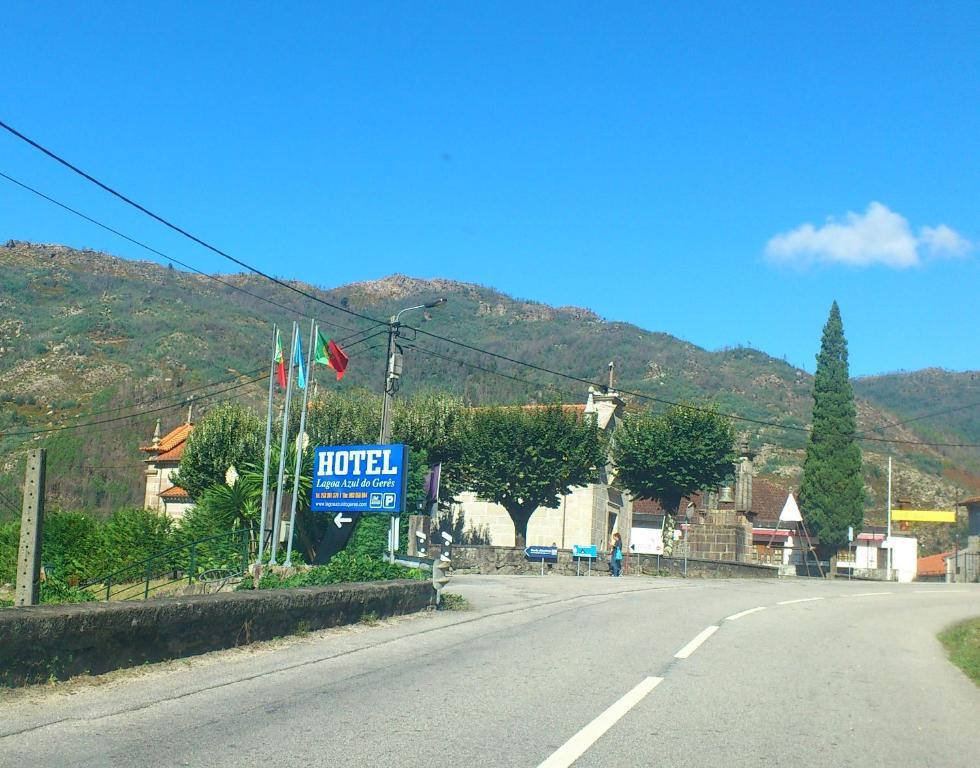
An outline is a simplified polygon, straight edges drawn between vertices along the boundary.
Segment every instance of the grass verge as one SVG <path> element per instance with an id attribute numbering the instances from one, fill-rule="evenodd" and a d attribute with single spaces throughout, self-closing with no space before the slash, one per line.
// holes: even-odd
<path id="1" fill-rule="evenodd" d="M 976 683 L 980 687 L 980 617 L 976 617 L 954 625 L 940 633 L 939 638 L 947 650 L 950 660 L 964 671 Z"/>
<path id="2" fill-rule="evenodd" d="M 449 593 L 441 594 L 439 608 L 441 610 L 465 611 L 471 609 L 472 605 L 461 595 Z"/>

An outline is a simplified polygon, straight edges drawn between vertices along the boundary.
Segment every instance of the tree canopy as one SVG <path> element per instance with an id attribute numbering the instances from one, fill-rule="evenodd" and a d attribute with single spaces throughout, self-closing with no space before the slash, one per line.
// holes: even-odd
<path id="1" fill-rule="evenodd" d="M 824 548 L 836 548 L 847 543 L 847 526 L 861 527 L 865 498 L 861 470 L 861 454 L 855 438 L 856 426 L 856 412 L 848 368 L 848 351 L 838 304 L 834 300 L 823 332 L 814 381 L 813 395 L 814 401 L 812 427 L 807 445 L 799 498 L 802 513 Z"/>
<path id="2" fill-rule="evenodd" d="M 585 485 L 598 479 L 599 470 L 606 460 L 601 438 L 594 421 L 556 405 L 532 408 L 502 407 L 479 409 L 473 412 L 466 429 L 462 447 L 463 471 L 468 487 L 480 497 L 504 507 L 514 523 L 516 546 L 525 547 L 529 520 L 537 507 L 559 508 L 562 495 L 569 493 L 573 487 Z"/>
<path id="3" fill-rule="evenodd" d="M 187 441 L 174 482 L 186 490 L 193 499 L 197 499 L 207 490 L 217 483 L 224 483 L 227 470 L 231 466 L 241 467 L 247 463 L 261 463 L 264 444 L 264 425 L 253 410 L 236 402 L 225 402 L 213 407 L 195 427 Z"/>
<path id="4" fill-rule="evenodd" d="M 712 487 L 733 475 L 735 434 L 730 419 L 709 408 L 692 404 L 671 407 L 659 415 L 648 411 L 627 415 L 615 435 L 612 454 L 616 472 L 616 482 L 628 489 L 635 498 L 658 500 L 667 512 L 676 513 L 682 498 L 695 491 Z"/>

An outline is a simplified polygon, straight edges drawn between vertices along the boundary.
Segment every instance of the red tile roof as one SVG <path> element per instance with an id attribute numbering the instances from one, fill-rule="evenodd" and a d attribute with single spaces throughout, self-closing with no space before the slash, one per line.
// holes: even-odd
<path id="1" fill-rule="evenodd" d="M 189 436 L 193 430 L 194 426 L 192 423 L 185 423 L 173 429 L 162 438 L 157 446 L 150 445 L 141 447 L 140 450 L 145 452 L 158 453 L 167 452 L 185 441 Z"/>
<path id="2" fill-rule="evenodd" d="M 924 557 L 918 558 L 917 563 L 917 575 L 922 576 L 946 575 L 946 559 L 954 553 L 950 552 L 946 552 Z"/>
<path id="3" fill-rule="evenodd" d="M 188 492 L 179 486 L 172 486 L 159 494 L 160 498 L 175 500 L 180 499 L 190 499 Z"/>
<path id="4" fill-rule="evenodd" d="M 523 410 L 540 410 L 555 407 L 554 405 L 546 404 L 527 404 L 523 405 L 484 406 L 471 406 L 468 410 L 489 410 L 495 408 L 519 408 Z M 568 413 L 584 413 L 587 404 L 561 404 L 560 407 L 563 412 Z"/>
<path id="5" fill-rule="evenodd" d="M 169 461 L 175 462 L 179 462 L 182 456 L 186 443 L 187 442 L 182 442 L 170 450 L 159 454 L 155 457 L 151 457 L 146 461 L 154 461 L 158 463 Z"/>
<path id="6" fill-rule="evenodd" d="M 785 503 L 789 492 L 789 486 L 783 486 L 776 483 L 771 480 L 760 477 L 754 477 L 752 485 L 752 511 L 755 515 L 754 521 L 758 522 L 765 521 L 777 521 Z"/>
<path id="7" fill-rule="evenodd" d="M 193 431 L 194 425 L 186 422 L 172 430 L 162 438 L 157 446 L 144 446 L 139 449 L 145 453 L 155 454 L 147 458 L 145 462 L 163 462 L 168 461 L 179 462 L 187 439 Z"/>

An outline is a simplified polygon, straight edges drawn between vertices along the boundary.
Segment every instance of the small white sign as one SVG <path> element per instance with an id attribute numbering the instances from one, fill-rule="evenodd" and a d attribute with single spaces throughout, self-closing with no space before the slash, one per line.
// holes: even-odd
<path id="1" fill-rule="evenodd" d="M 792 493 L 789 493 L 779 517 L 779 521 L 796 522 L 802 522 L 802 517 L 796 501 Z"/>

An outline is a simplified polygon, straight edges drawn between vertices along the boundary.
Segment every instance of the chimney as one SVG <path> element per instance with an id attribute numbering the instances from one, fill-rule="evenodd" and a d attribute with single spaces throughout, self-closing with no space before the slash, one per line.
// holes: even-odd
<path id="1" fill-rule="evenodd" d="M 152 441 L 152 448 L 158 448 L 160 444 L 161 436 L 161 419 L 157 418 L 155 428 Z"/>

